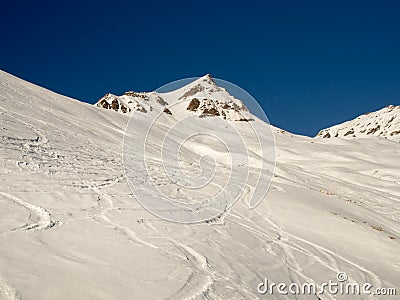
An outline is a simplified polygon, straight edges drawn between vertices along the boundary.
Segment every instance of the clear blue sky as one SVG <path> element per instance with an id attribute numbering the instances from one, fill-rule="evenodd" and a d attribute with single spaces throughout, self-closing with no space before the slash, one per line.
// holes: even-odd
<path id="1" fill-rule="evenodd" d="M 248 91 L 260 102 L 272 124 L 295 133 L 314 135 L 321 129 L 390 104 L 400 104 L 400 1 L 240 1 L 125 1 L 16 1 L 2 0 L 1 5 L 1 20 L 0 68 L 17 76 L 65 95 L 92 103 L 108 92 L 120 94 L 128 90 L 149 91 L 173 80 L 210 73 L 215 77 L 233 82 Z"/>

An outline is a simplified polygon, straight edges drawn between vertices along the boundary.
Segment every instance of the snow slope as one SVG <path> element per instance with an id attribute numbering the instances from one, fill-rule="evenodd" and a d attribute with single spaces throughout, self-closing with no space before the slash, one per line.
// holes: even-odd
<path id="1" fill-rule="evenodd" d="M 274 282 L 314 282 L 318 284 L 335 279 L 338 271 L 346 272 L 351 281 L 361 283 L 369 282 L 376 287 L 396 287 L 400 293 L 400 173 L 399 144 L 389 139 L 311 139 L 275 129 L 277 164 L 271 191 L 256 209 L 249 210 L 245 193 L 231 210 L 212 222 L 186 225 L 164 221 L 145 210 L 132 196 L 123 171 L 121 153 L 123 138 L 129 115 L 99 108 L 62 96 L 29 83 L 4 72 L 0 72 L 0 299 L 319 299 L 315 296 L 283 296 L 278 294 L 262 296 L 257 293 L 257 285 L 266 278 Z M 223 166 L 225 157 L 222 150 L 210 141 L 201 145 Z M 375 296 L 357 296 L 347 297 L 324 294 L 320 299 L 381 299 Z M 199 124 L 209 124 L 213 118 L 199 118 Z M 171 92 L 164 100 L 170 105 L 175 97 Z M 239 127 L 253 122 L 232 122 Z M 183 161 L 193 155 L 189 147 Z M 197 169 L 184 164 L 190 172 Z"/>
<path id="2" fill-rule="evenodd" d="M 323 130 L 318 133 L 317 137 L 330 138 L 338 137 L 348 139 L 371 137 L 380 137 L 390 139 L 396 141 L 400 141 L 400 106 L 390 105 L 375 112 L 371 112 L 360 116 L 355 119 Z"/>

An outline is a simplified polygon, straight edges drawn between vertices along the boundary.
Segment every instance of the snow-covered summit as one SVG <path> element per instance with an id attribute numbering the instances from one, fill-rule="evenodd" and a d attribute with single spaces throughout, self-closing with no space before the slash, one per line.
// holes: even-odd
<path id="1" fill-rule="evenodd" d="M 400 106 L 390 105 L 386 107 L 374 112 L 367 113 L 347 122 L 322 130 L 318 133 L 317 137 L 324 138 L 336 138 L 338 137 L 348 139 L 368 137 L 374 136 L 377 137 L 382 137 L 400 142 Z"/>
<path id="2" fill-rule="evenodd" d="M 252 121 L 253 117 L 244 104 L 240 100 L 233 97 L 225 88 L 218 86 L 209 73 L 182 87 L 172 91 L 164 93 L 158 92 L 127 92 L 120 96 L 111 94 L 107 94 L 95 104 L 99 107 L 116 111 L 123 113 L 131 113 L 136 111 L 146 113 L 155 109 L 158 111 L 162 110 L 169 114 L 174 115 L 174 112 L 179 113 L 196 114 L 200 117 L 218 117 L 232 121 Z M 173 105 L 179 102 L 185 105 Z"/>

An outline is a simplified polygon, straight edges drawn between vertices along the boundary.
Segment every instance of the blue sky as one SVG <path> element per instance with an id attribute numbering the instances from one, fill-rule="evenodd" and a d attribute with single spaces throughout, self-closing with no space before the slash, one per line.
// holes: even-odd
<path id="1" fill-rule="evenodd" d="M 65 95 L 92 103 L 108 92 L 120 94 L 128 90 L 150 91 L 174 80 L 211 73 L 215 77 L 230 81 L 242 87 L 255 97 L 264 109 L 272 124 L 295 133 L 314 135 L 321 129 L 390 104 L 400 104 L 400 1 L 394 1 L 219 1 L 92 1 L 5 1 L 1 3 L 1 27 L 0 68 L 17 76 Z"/>

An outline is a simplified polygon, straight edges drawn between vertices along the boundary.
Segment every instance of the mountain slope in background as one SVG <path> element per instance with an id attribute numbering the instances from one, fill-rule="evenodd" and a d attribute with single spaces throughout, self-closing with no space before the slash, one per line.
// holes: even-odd
<path id="1" fill-rule="evenodd" d="M 399 144 L 388 139 L 315 139 L 294 135 L 276 128 L 276 171 L 270 192 L 255 210 L 248 210 L 245 192 L 231 210 L 212 222 L 189 225 L 177 224 L 162 220 L 145 210 L 130 193 L 122 166 L 121 150 L 126 127 L 130 114 L 111 111 L 77 101 L 31 84 L 4 72 L 0 73 L 0 299 L 265 299 L 257 293 L 257 285 L 266 278 L 271 282 L 297 283 L 314 282 L 319 285 L 330 280 L 336 282 L 337 272 L 346 272 L 351 282 L 370 283 L 375 287 L 400 287 L 400 171 Z M 172 118 L 180 113 L 203 114 L 185 109 L 174 110 L 173 102 L 193 88 L 189 86 L 164 95 L 163 100 L 171 106 Z M 202 145 L 206 152 L 216 154 L 217 164 L 224 156 L 224 152 L 211 141 Z M 300 296 L 275 294 L 274 299 L 319 299 L 315 295 Z M 184 107 L 191 102 L 191 97 L 209 99 L 208 91 L 197 91 L 192 95 L 186 95 Z M 200 130 L 215 119 L 209 117 L 194 121 Z M 241 128 L 259 121 L 231 122 Z M 349 299 L 341 296 L 325 294 L 320 299 Z M 188 150 L 183 155 L 183 162 L 197 155 Z M 352 296 L 351 299 L 374 299 L 374 296 Z M 186 164 L 188 171 L 197 171 L 195 164 Z M 164 109 L 165 104 L 155 104 L 154 109 Z M 132 145 L 139 150 L 143 145 Z"/>
<path id="2" fill-rule="evenodd" d="M 121 96 L 116 96 L 112 94 L 107 94 L 103 97 L 95 104 L 96 106 L 128 114 L 136 111 L 145 113 L 154 109 L 157 110 L 163 109 L 166 113 L 173 114 L 175 110 L 170 107 L 179 102 L 183 102 L 187 111 L 192 113 L 196 113 L 200 117 L 215 116 L 220 117 L 226 120 L 237 121 L 250 121 L 252 119 L 248 110 L 240 100 L 236 99 L 232 96 L 223 88 L 216 85 L 211 75 L 207 74 L 191 83 L 174 91 L 166 93 L 152 92 L 143 92 L 139 93 L 130 91 Z M 181 109 L 181 113 L 185 111 Z"/>
<path id="3" fill-rule="evenodd" d="M 353 120 L 322 130 L 318 133 L 317 137 L 326 138 L 331 138 L 338 137 L 347 139 L 362 138 L 375 136 L 390 139 L 396 141 L 400 141 L 400 106 L 390 105 L 380 110 L 362 115 Z"/>

